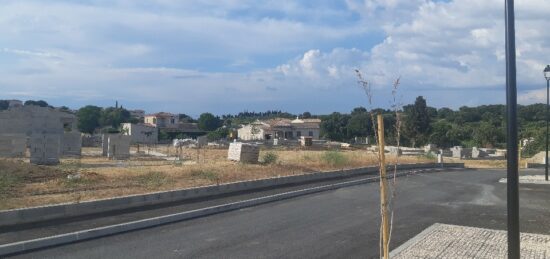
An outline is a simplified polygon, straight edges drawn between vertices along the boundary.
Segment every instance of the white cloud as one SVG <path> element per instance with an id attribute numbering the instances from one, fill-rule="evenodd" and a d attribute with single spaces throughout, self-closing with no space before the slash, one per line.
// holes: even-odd
<path id="1" fill-rule="evenodd" d="M 533 90 L 527 91 L 518 95 L 518 103 L 524 104 L 541 103 L 546 103 L 546 89 L 536 89 L 538 90 Z"/>
<path id="2" fill-rule="evenodd" d="M 367 79 L 380 89 L 388 87 L 396 77 L 401 76 L 403 86 L 411 91 L 421 89 L 474 91 L 478 88 L 494 89 L 504 85 L 504 31 L 503 2 L 498 0 L 465 0 L 443 1 L 419 0 L 345 0 L 345 8 L 335 8 L 333 1 L 318 1 L 313 8 L 310 2 L 233 0 L 217 1 L 179 1 L 171 0 L 139 1 L 119 0 L 115 1 L 93 0 L 81 5 L 71 1 L 6 1 L 0 11 L 0 87 L 7 96 L 25 98 L 33 93 L 38 97 L 72 97 L 85 100 L 112 99 L 145 100 L 158 103 L 167 100 L 175 105 L 184 96 L 195 109 L 232 103 L 242 104 L 264 102 L 268 105 L 283 103 L 301 93 L 309 93 L 313 99 L 303 105 L 316 105 L 323 91 L 339 91 L 356 87 L 355 68 L 361 69 Z M 547 21 L 550 14 L 550 0 L 518 0 L 516 4 L 518 64 L 518 84 L 521 90 L 532 90 L 543 81 L 541 70 L 550 59 L 550 35 L 547 28 Z M 365 33 L 375 31 L 383 35 L 381 42 L 372 43 Z M 521 101 L 538 100 L 536 90 L 520 95 Z M 451 100 L 466 103 L 472 100 Z M 229 99 L 221 102 L 212 98 Z"/>
<path id="3" fill-rule="evenodd" d="M 396 71 L 403 76 L 404 81 L 411 85 L 430 85 L 442 88 L 494 87 L 504 84 L 504 22 L 502 1 L 455 0 L 448 2 L 423 1 L 411 10 L 410 19 L 397 23 L 391 19 L 382 21 L 388 39 L 372 49 L 371 59 L 364 64 L 365 73 L 384 84 L 396 76 L 391 71 Z M 550 2 L 541 0 L 529 1 L 525 0 L 516 2 L 517 25 L 516 29 L 518 81 L 520 85 L 534 85 L 540 82 L 540 71 L 550 58 L 550 34 L 544 34 L 548 17 L 550 13 Z M 374 5 L 384 9 L 387 17 L 397 16 L 402 10 L 395 10 L 382 4 L 377 1 L 365 1 L 364 5 L 367 9 Z M 381 74 L 388 75 L 382 78 L 376 76 Z"/>

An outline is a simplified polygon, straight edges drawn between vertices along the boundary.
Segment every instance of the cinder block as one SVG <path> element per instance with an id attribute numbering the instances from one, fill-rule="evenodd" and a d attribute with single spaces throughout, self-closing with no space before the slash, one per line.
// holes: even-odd
<path id="1" fill-rule="evenodd" d="M 237 161 L 245 163 L 257 163 L 259 158 L 259 153 L 260 149 L 257 145 L 247 144 L 245 143 L 235 142 L 230 144 L 228 152 L 228 159 L 233 161 Z"/>

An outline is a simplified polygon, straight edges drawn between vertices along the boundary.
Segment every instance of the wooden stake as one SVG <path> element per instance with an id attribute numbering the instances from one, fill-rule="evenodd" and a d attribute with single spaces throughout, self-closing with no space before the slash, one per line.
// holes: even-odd
<path id="1" fill-rule="evenodd" d="M 381 178 L 380 185 L 380 189 L 382 225 L 382 243 L 383 259 L 389 259 L 389 228 L 388 205 L 387 192 L 388 186 L 384 148 L 385 148 L 384 133 L 384 127 L 383 116 L 380 114 L 377 115 L 379 146 L 380 178 Z"/>

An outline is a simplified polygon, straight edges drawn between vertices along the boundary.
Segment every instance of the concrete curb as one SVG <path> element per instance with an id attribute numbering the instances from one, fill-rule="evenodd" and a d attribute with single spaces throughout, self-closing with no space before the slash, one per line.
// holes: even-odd
<path id="1" fill-rule="evenodd" d="M 380 177 L 373 177 L 362 179 L 304 189 L 246 200 L 215 206 L 178 213 L 135 221 L 80 231 L 36 239 L 0 245 L 0 256 L 4 256 L 27 251 L 72 243 L 90 239 L 112 235 L 130 231 L 153 227 L 165 224 L 177 222 L 198 217 L 211 215 L 239 209 L 291 198 L 309 194 L 372 182 L 378 182 Z M 399 177 L 419 173 L 416 171 L 400 172 L 396 175 Z M 423 173 L 434 172 L 434 171 L 422 171 Z"/>
<path id="2" fill-rule="evenodd" d="M 52 205 L 29 208 L 0 211 L 0 226 L 5 226 L 39 222 L 56 219 L 79 216 L 146 206 L 174 202 L 219 195 L 265 188 L 271 188 L 291 184 L 297 184 L 331 179 L 346 178 L 363 175 L 373 174 L 379 171 L 377 167 L 364 167 L 364 168 L 312 173 L 306 174 L 238 182 L 177 190 L 135 195 L 99 200 L 76 203 L 72 203 Z M 426 168 L 457 167 L 464 167 L 464 164 L 456 163 L 442 164 L 432 163 L 430 164 L 407 164 L 399 165 L 399 170 L 419 169 Z"/>

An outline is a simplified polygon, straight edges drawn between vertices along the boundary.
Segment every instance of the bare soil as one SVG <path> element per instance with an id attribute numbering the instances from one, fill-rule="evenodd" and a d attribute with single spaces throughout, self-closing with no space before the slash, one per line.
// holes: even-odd
<path id="1" fill-rule="evenodd" d="M 39 166 L 29 164 L 28 160 L 14 159 L 0 159 L 0 210 L 64 203 L 70 203 L 153 192 L 264 178 L 292 175 L 376 165 L 376 155 L 365 150 L 325 151 L 291 150 L 262 150 L 260 154 L 261 158 L 270 152 L 277 156 L 276 162 L 269 164 L 245 164 L 227 161 L 227 149 L 203 149 L 199 151 L 192 149 L 183 149 L 183 161 L 168 161 L 162 158 L 144 155 L 134 156 L 128 161 L 113 161 L 95 154 L 101 154 L 100 148 L 85 148 L 82 154 L 89 154 L 77 159 L 62 159 L 58 166 Z M 399 163 L 412 163 L 435 162 L 427 157 L 411 157 L 401 156 Z M 163 153 L 176 154 L 172 147 L 160 146 L 155 149 Z M 395 157 L 387 157 L 388 163 L 395 162 Z"/>

